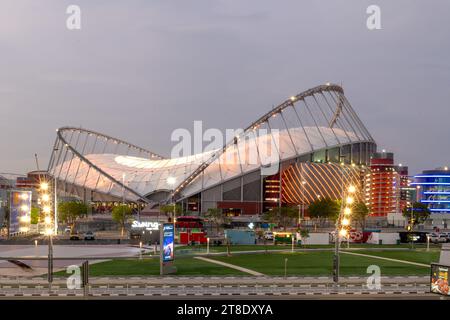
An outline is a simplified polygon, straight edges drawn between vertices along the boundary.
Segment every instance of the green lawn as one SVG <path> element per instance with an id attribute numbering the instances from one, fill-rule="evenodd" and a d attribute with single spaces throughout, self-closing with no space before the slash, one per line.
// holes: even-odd
<path id="1" fill-rule="evenodd" d="M 416 250 L 394 251 L 368 251 L 370 250 L 365 251 L 361 250 L 354 253 L 369 254 L 367 255 L 377 256 L 395 259 L 403 260 L 420 263 L 426 264 L 430 264 L 432 262 L 438 262 L 440 255 L 440 250 L 433 249 L 427 252 L 425 249 L 420 249 Z"/>
<path id="2" fill-rule="evenodd" d="M 89 271 L 91 276 L 154 276 L 159 275 L 159 259 L 147 259 L 137 260 L 114 260 L 90 265 Z M 212 275 L 244 275 L 243 273 L 237 270 L 224 267 L 192 258 L 179 258 L 175 260 L 174 264 L 177 268 L 177 275 L 191 276 Z"/>
<path id="3" fill-rule="evenodd" d="M 214 257 L 214 259 L 248 268 L 269 275 L 280 276 L 284 275 L 284 270 L 285 258 L 288 258 L 287 267 L 287 274 L 299 276 L 328 276 L 332 275 L 332 262 L 333 252 L 329 251 L 319 251 L 317 252 L 306 252 L 284 253 L 241 255 L 236 255 L 229 257 Z M 341 254 L 341 261 L 340 274 L 347 276 L 356 276 L 367 275 L 366 269 L 370 265 L 378 265 L 381 269 L 382 275 L 428 275 L 430 271 L 428 267 L 422 267 L 372 258 L 363 257 Z M 435 260 L 433 254 L 425 253 L 415 253 L 410 260 L 424 263 L 428 263 Z M 403 259 L 409 258 L 404 252 L 388 252 L 391 258 Z M 372 255 L 373 251 L 363 252 Z M 381 256 L 387 252 L 382 252 Z"/>
<path id="4" fill-rule="evenodd" d="M 257 271 L 267 275 L 283 276 L 285 260 L 287 257 L 287 274 L 301 276 L 331 276 L 333 251 L 305 251 L 303 252 L 284 252 L 245 254 L 235 254 L 230 257 L 224 256 L 210 256 L 209 258 L 233 264 Z M 379 265 L 382 275 L 429 275 L 429 267 L 423 267 L 372 258 L 341 254 L 341 264 L 340 273 L 345 276 L 356 275 L 367 275 L 366 270 L 369 265 Z M 159 276 L 159 258 L 139 260 L 137 259 L 115 260 L 90 265 L 90 276 Z M 178 270 L 176 275 L 185 276 L 204 276 L 248 275 L 233 269 L 189 257 L 182 257 L 178 256 L 175 260 L 175 265 Z M 365 250 L 355 251 L 358 253 L 428 264 L 439 260 L 439 250 L 432 250 L 428 252 L 423 249 L 414 250 L 382 251 Z"/>

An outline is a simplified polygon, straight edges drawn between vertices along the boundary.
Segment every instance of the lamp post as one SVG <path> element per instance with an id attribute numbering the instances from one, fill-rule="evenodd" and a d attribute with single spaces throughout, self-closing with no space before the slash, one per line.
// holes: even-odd
<path id="1" fill-rule="evenodd" d="M 174 225 L 174 233 L 175 231 L 175 225 L 176 209 L 176 205 L 174 199 L 173 192 L 174 194 L 174 188 L 176 181 L 176 177 L 170 176 L 167 179 L 167 183 L 171 188 L 171 192 L 172 198 L 171 200 L 173 204 L 173 216 L 172 221 Z"/>
<path id="2" fill-rule="evenodd" d="M 351 212 L 351 207 L 354 202 L 353 194 L 356 192 L 356 188 L 352 185 L 350 185 L 347 191 L 348 192 L 346 197 L 342 199 L 342 203 L 338 218 L 336 222 L 335 235 L 335 250 L 333 258 L 333 280 L 336 285 L 339 281 L 339 273 L 340 261 L 339 253 L 340 241 L 340 237 L 349 237 L 350 218 Z"/>
<path id="3" fill-rule="evenodd" d="M 304 190 L 306 182 L 307 181 L 302 181 L 301 192 L 301 204 L 299 204 L 299 213 L 298 224 L 300 225 L 304 218 L 304 207 L 305 203 L 304 194 Z"/>
<path id="4" fill-rule="evenodd" d="M 50 291 L 53 280 L 53 234 L 57 232 L 56 209 L 57 205 L 56 200 L 56 176 L 54 179 L 55 184 L 54 189 L 55 193 L 54 198 L 54 212 L 53 227 L 52 222 L 51 210 L 52 212 L 51 201 L 52 197 L 48 193 L 50 189 L 49 183 L 45 181 L 40 183 L 40 187 L 42 208 L 45 215 L 44 221 L 45 225 L 45 234 L 49 237 L 48 242 L 48 275 L 49 289 Z"/>

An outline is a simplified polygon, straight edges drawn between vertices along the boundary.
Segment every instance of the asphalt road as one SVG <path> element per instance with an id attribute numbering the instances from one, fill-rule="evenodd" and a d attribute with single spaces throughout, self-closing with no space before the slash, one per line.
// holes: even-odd
<path id="1" fill-rule="evenodd" d="M 440 296 L 429 293 L 429 285 L 426 277 L 386 277 L 382 279 L 381 288 L 375 289 L 367 287 L 366 278 L 353 277 L 343 278 L 339 286 L 335 286 L 328 277 L 311 278 L 291 277 L 286 278 L 274 277 L 227 277 L 221 278 L 213 277 L 153 278 L 91 278 L 86 297 L 83 288 L 77 289 L 68 289 L 66 279 L 55 279 L 51 289 L 43 278 L 36 278 L 30 279 L 26 282 L 12 278 L 2 277 L 0 281 L 0 298 L 13 299 L 64 299 L 160 299 L 209 299 L 439 299 Z"/>

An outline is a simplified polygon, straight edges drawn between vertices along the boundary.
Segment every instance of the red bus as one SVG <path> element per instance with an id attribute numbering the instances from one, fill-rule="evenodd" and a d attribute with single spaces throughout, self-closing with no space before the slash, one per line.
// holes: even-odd
<path id="1" fill-rule="evenodd" d="M 204 231 L 203 219 L 197 216 L 181 216 L 176 218 L 175 227 L 179 237 L 179 244 L 191 244 L 193 243 L 198 244 L 203 244 L 207 242 L 205 229 Z"/>

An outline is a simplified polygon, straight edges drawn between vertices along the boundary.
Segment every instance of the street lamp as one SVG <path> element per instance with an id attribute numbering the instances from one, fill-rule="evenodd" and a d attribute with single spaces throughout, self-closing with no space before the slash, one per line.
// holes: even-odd
<path id="1" fill-rule="evenodd" d="M 167 179 L 167 183 L 170 187 L 171 185 L 171 190 L 173 206 L 173 221 L 175 227 L 175 219 L 176 211 L 176 207 L 173 195 L 175 183 L 176 183 L 176 177 L 170 176 Z"/>
<path id="2" fill-rule="evenodd" d="M 351 206 L 354 202 L 354 194 L 356 191 L 356 187 L 351 184 L 348 188 L 346 198 L 343 194 L 343 200 L 345 199 L 345 205 L 343 201 L 339 215 L 336 222 L 335 235 L 335 252 L 333 258 L 333 281 L 337 284 L 339 280 L 339 256 L 340 238 L 347 238 L 349 242 L 351 219 L 350 219 L 352 211 Z"/>
<path id="3" fill-rule="evenodd" d="M 49 287 L 50 291 L 53 279 L 53 241 L 52 236 L 57 233 L 57 208 L 56 177 L 54 177 L 54 215 L 53 220 L 51 215 L 52 211 L 51 201 L 51 197 L 49 193 L 50 189 L 49 182 L 43 180 L 40 184 L 40 197 L 42 206 L 42 210 L 45 215 L 44 219 L 45 229 L 44 234 L 49 237 L 48 246 L 48 277 Z"/>

